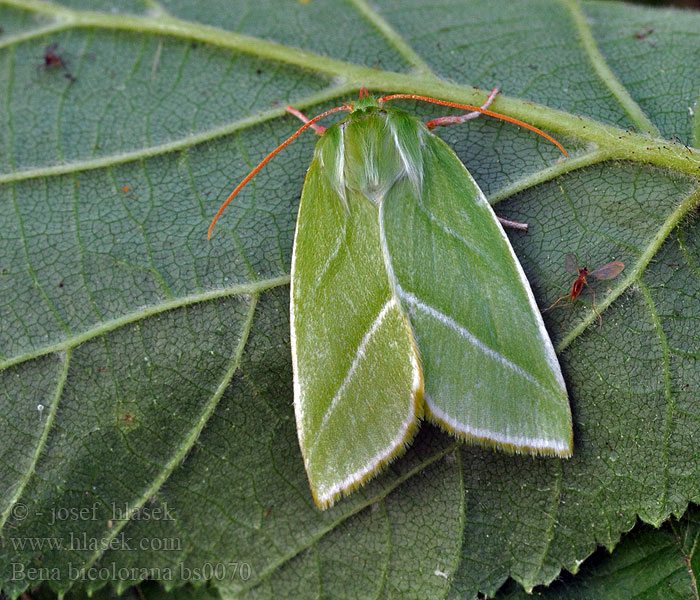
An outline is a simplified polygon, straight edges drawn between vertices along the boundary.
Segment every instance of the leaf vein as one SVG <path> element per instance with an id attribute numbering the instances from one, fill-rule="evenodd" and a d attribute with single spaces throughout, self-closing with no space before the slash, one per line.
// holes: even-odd
<path id="1" fill-rule="evenodd" d="M 335 530 L 338 526 L 369 506 L 378 502 L 385 498 L 395 489 L 415 475 L 441 459 L 447 454 L 456 450 L 462 443 L 456 441 L 449 444 L 435 454 L 426 458 L 414 468 L 399 476 L 390 484 L 385 484 L 377 494 L 360 503 L 354 508 L 334 521 L 330 522 L 314 536 L 305 541 L 265 569 L 260 574 L 255 580 L 251 580 L 241 589 L 241 593 L 255 587 L 268 578 L 278 569 L 308 548 L 315 547 L 316 543 L 329 533 Z"/>
<path id="2" fill-rule="evenodd" d="M 643 132 L 655 136 L 659 135 L 658 129 L 649 119 L 637 103 L 617 78 L 603 57 L 597 44 L 578 0 L 560 0 L 568 10 L 578 33 L 581 44 L 599 78 L 607 87 L 638 129 Z"/>
<path id="3" fill-rule="evenodd" d="M 627 276 L 615 285 L 610 287 L 608 293 L 604 299 L 597 303 L 598 312 L 601 313 L 632 285 L 640 280 L 647 266 L 676 226 L 686 215 L 700 204 L 700 188 L 696 188 L 693 193 L 689 194 L 667 218 L 644 250 L 631 269 L 626 269 Z M 571 344 L 598 316 L 591 310 L 586 317 L 562 339 L 555 349 L 558 355 Z"/>
<path id="4" fill-rule="evenodd" d="M 71 350 L 69 349 L 63 355 L 63 363 L 61 371 L 57 380 L 55 393 L 49 409 L 42 433 L 39 438 L 30 463 L 26 469 L 23 469 L 22 474 L 14 493 L 9 500 L 6 508 L 0 515 L 0 532 L 4 527 L 6 522 L 12 511 L 14 505 L 18 501 L 30 479 L 34 475 L 39 458 L 48 438 L 49 433 L 58 409 L 59 403 L 67 377 L 71 358 Z"/>
<path id="5" fill-rule="evenodd" d="M 95 564 L 110 546 L 110 542 L 115 539 L 120 532 L 132 518 L 157 492 L 180 465 L 187 454 L 196 443 L 202 431 L 218 404 L 241 361 L 244 348 L 247 342 L 254 318 L 259 295 L 255 294 L 250 297 L 250 304 L 247 317 L 242 327 L 239 341 L 230 364 L 216 390 L 203 408 L 202 413 L 199 419 L 194 420 L 194 425 L 187 436 L 183 439 L 170 459 L 154 479 L 151 486 L 125 511 L 125 518 L 117 523 L 101 541 L 96 552 L 85 560 L 80 571 L 82 575 Z"/>
<path id="6" fill-rule="evenodd" d="M 190 295 L 163 302 L 124 314 L 120 317 L 99 324 L 76 335 L 69 337 L 58 343 L 45 346 L 5 360 L 0 363 L 0 371 L 9 367 L 44 355 L 67 350 L 93 338 L 103 335 L 118 328 L 160 313 L 203 302 L 236 295 L 257 294 L 272 288 L 289 284 L 290 278 L 288 274 L 277 277 L 233 286 Z"/>
<path id="7" fill-rule="evenodd" d="M 22 247 L 27 268 L 27 272 L 31 279 L 39 294 L 44 301 L 50 314 L 53 316 L 58 326 L 68 335 L 70 335 L 70 329 L 66 323 L 59 314 L 50 297 L 46 292 L 40 283 L 33 265 L 29 250 L 28 241 L 21 212 L 17 203 L 17 193 L 16 186 L 12 186 L 11 192 L 13 209 L 17 218 L 22 241 Z"/>
<path id="8" fill-rule="evenodd" d="M 664 397 L 667 405 L 662 441 L 663 447 L 661 454 L 661 460 L 663 472 L 663 489 L 661 501 L 661 505 L 658 510 L 657 516 L 666 514 L 668 503 L 668 492 L 670 484 L 669 473 L 669 463 L 671 427 L 676 410 L 676 400 L 671 389 L 670 355 L 668 339 L 663 329 L 663 325 L 650 290 L 642 278 L 638 283 L 644 302 L 649 312 L 654 329 L 658 338 L 661 351 L 661 366 L 663 374 Z"/>
<path id="9" fill-rule="evenodd" d="M 396 49 L 398 53 L 412 65 L 417 72 L 422 73 L 432 73 L 431 68 L 382 16 L 364 0 L 350 0 L 351 3 L 366 20 L 377 29 L 392 46 Z"/>
<path id="10" fill-rule="evenodd" d="M 285 115 L 286 111 L 281 108 L 266 110 L 222 126 L 215 127 L 199 133 L 185 136 L 173 141 L 123 153 L 84 160 L 78 160 L 62 164 L 26 169 L 9 173 L 0 174 L 0 184 L 14 182 L 93 170 L 121 164 L 139 161 L 174 152 L 181 151 L 200 144 L 232 134 L 236 132 Z M 293 103 L 300 108 L 331 100 L 356 88 L 346 85 L 334 85 L 317 93 L 311 94 Z M 100 141 L 96 140 L 95 145 Z"/>
<path id="11" fill-rule="evenodd" d="M 526 175 L 519 179 L 505 186 L 489 196 L 488 200 L 492 206 L 520 192 L 528 189 L 540 184 L 553 180 L 560 176 L 581 168 L 588 167 L 607 160 L 609 156 L 609 151 L 601 149 L 588 150 L 584 153 Z"/>

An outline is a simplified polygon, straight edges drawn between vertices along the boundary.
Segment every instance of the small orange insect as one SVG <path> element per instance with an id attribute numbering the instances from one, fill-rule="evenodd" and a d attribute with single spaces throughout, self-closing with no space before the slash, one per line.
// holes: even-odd
<path id="1" fill-rule="evenodd" d="M 62 58 L 56 51 L 58 47 L 58 43 L 54 42 L 45 47 L 43 58 L 45 67 L 63 68 L 65 67 L 64 62 Z"/>
<path id="2" fill-rule="evenodd" d="M 550 310 L 563 300 L 568 300 L 572 302 L 579 296 L 583 289 L 584 285 L 590 289 L 593 298 L 592 307 L 599 320 L 599 326 L 602 327 L 602 317 L 598 312 L 595 303 L 595 291 L 588 284 L 587 277 L 593 277 L 600 280 L 608 280 L 617 276 L 624 268 L 624 263 L 617 261 L 608 263 L 590 272 L 587 266 L 579 268 L 576 256 L 570 252 L 565 258 L 565 267 L 568 272 L 578 276 L 573 283 L 569 294 L 560 297 L 551 305 L 541 312 L 545 312 Z"/>
<path id="3" fill-rule="evenodd" d="M 66 62 L 61 55 L 57 53 L 58 46 L 58 42 L 53 42 L 44 48 L 43 61 L 43 68 L 47 70 L 50 69 L 61 69 L 65 71 L 64 76 L 72 82 L 78 81 L 68 70 L 66 66 Z"/>

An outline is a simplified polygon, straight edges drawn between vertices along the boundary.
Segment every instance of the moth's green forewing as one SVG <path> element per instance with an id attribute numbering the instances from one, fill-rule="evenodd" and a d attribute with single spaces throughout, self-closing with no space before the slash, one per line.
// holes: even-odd
<path id="1" fill-rule="evenodd" d="M 403 450 L 423 412 L 423 373 L 425 377 L 425 413 L 433 420 L 459 436 L 512 451 L 569 456 L 572 448 L 571 417 L 565 387 L 557 360 L 525 276 L 484 195 L 454 153 L 416 118 L 396 109 L 380 106 L 371 98 L 360 102 L 346 120 L 329 128 L 319 142 L 304 185 L 297 224 L 292 263 L 291 322 L 297 426 L 304 461 L 315 500 L 323 508 L 368 479 Z"/>
<path id="2" fill-rule="evenodd" d="M 296 228 L 292 268 L 291 299 L 291 329 L 295 392 L 295 407 L 299 440 L 314 499 L 321 508 L 330 505 L 341 493 L 349 491 L 369 478 L 399 452 L 412 437 L 422 412 L 423 381 L 410 324 L 388 276 L 380 245 L 379 207 L 362 194 L 348 188 L 340 197 L 333 171 L 323 167 L 324 162 L 337 161 L 340 141 L 334 137 L 343 131 L 337 126 L 321 140 L 305 181 Z"/>
<path id="3" fill-rule="evenodd" d="M 452 150 L 435 135 L 424 136 L 422 189 L 419 197 L 412 193 L 412 187 L 404 181 L 393 186 L 383 202 L 382 219 L 397 290 L 413 326 L 424 369 L 426 414 L 445 428 L 465 438 L 512 451 L 569 456 L 572 449 L 572 425 L 567 393 L 556 356 L 524 273 L 485 196 Z"/>

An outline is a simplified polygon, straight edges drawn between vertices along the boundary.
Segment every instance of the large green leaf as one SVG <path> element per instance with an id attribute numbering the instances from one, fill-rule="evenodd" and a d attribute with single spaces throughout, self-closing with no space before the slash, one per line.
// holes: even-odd
<path id="1" fill-rule="evenodd" d="M 421 1 L 273 2 L 13 1 L 0 4 L 0 87 L 5 106 L 0 115 L 0 460 L 1 586 L 12 597 L 44 578 L 55 591 L 91 592 L 111 582 L 118 591 L 149 576 L 175 587 L 208 579 L 222 594 L 246 597 L 467 597 L 496 591 L 509 575 L 527 588 L 552 581 L 563 567 L 574 572 L 599 543 L 612 546 L 638 517 L 655 526 L 700 498 L 700 460 L 694 443 L 698 432 L 700 251 L 697 216 L 700 149 L 700 120 L 696 106 L 700 76 L 700 15 L 569 0 L 490 1 L 447 4 Z M 293 425 L 287 286 L 296 208 L 315 140 L 310 134 L 268 166 L 229 207 L 214 243 L 205 243 L 206 225 L 220 202 L 256 161 L 298 126 L 282 109 L 287 101 L 310 113 L 354 97 L 362 84 L 377 92 L 411 92 L 478 104 L 494 84 L 503 90 L 493 108 L 545 128 L 565 142 L 573 157 L 559 163 L 547 143 L 511 126 L 482 119 L 441 131 L 502 215 L 530 223 L 530 231 L 510 238 L 542 307 L 566 292 L 572 278 L 564 269 L 564 254 L 574 252 L 592 267 L 620 259 L 628 266 L 617 280 L 595 283 L 603 330 L 585 301 L 545 314 L 567 381 L 574 419 L 575 453 L 571 460 L 513 457 L 465 446 L 425 425 L 412 449 L 381 477 L 323 514 L 313 508 Z M 54 42 L 65 66 L 44 67 L 44 50 Z M 401 106 L 427 119 L 445 111 L 406 102 Z M 65 549 L 72 536 L 89 544 Z"/>

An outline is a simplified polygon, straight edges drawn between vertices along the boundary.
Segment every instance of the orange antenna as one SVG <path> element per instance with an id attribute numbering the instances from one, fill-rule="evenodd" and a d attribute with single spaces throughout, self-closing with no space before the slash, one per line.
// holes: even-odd
<path id="1" fill-rule="evenodd" d="M 440 105 L 472 111 L 474 111 L 515 124 L 532 131 L 543 137 L 551 142 L 561 150 L 565 156 L 569 155 L 560 143 L 543 131 L 529 124 L 514 118 L 482 108 L 470 105 L 451 102 L 424 96 L 409 94 L 393 94 L 378 99 L 378 103 L 396 99 L 410 99 L 424 101 Z"/>
<path id="2" fill-rule="evenodd" d="M 303 125 L 292 135 L 278 146 L 264 158 L 257 165 L 236 187 L 233 191 L 223 203 L 210 224 L 207 235 L 207 240 L 209 240 L 215 223 L 226 207 L 230 202 L 238 193 L 262 168 L 267 162 L 288 145 L 306 129 L 310 127 L 322 118 L 330 114 L 343 110 L 347 111 L 352 109 L 351 105 L 346 104 L 328 110 L 309 120 Z"/>

